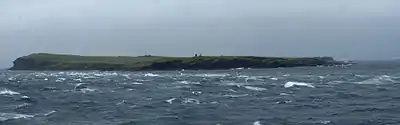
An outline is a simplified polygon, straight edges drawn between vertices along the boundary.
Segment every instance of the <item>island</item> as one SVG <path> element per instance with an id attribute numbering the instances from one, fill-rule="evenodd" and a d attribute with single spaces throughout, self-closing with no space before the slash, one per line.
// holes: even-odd
<path id="1" fill-rule="evenodd" d="M 175 57 L 155 56 L 149 55 L 133 57 L 125 56 L 92 56 L 70 55 L 62 54 L 40 53 L 34 53 L 29 55 L 17 58 L 13 63 L 13 66 L 8 70 L 90 70 L 113 71 L 132 71 L 155 70 L 180 70 L 184 69 L 191 70 L 216 70 L 242 68 L 268 68 L 291 67 L 318 66 L 330 66 L 343 64 L 343 62 L 337 61 L 330 57 L 298 57 L 294 58 L 284 57 L 268 57 L 246 56 L 208 56 L 196 55 L 192 57 Z"/>

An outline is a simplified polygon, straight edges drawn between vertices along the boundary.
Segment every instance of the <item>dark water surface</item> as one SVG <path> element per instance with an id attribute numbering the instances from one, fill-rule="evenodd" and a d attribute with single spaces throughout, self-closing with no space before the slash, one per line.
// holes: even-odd
<path id="1" fill-rule="evenodd" d="M 336 67 L 268 69 L 264 70 L 237 70 L 215 71 L 179 71 L 157 72 L 101 72 L 97 71 L 77 72 L 43 72 L 21 71 L 0 71 L 0 125 L 153 125 L 325 125 L 400 125 L 400 68 L 379 66 L 365 66 L 363 67 Z"/>

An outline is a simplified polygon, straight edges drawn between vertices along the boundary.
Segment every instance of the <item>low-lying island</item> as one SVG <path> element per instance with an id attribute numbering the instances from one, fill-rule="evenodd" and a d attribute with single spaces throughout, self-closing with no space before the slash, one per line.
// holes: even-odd
<path id="1" fill-rule="evenodd" d="M 327 66 L 338 65 L 343 64 L 343 62 L 337 61 L 330 57 L 309 57 L 295 58 L 273 57 L 240 56 L 207 56 L 185 57 L 174 57 L 152 56 L 148 55 L 135 57 L 121 56 L 90 56 L 70 55 L 43 53 L 35 53 L 27 56 L 20 57 L 15 60 L 10 70 L 92 70 L 115 71 L 130 71 L 153 70 L 179 70 L 183 69 L 196 70 L 213 70 L 239 68 L 241 67 L 246 68 L 270 68 L 289 67 L 320 66 L 320 65 Z"/>

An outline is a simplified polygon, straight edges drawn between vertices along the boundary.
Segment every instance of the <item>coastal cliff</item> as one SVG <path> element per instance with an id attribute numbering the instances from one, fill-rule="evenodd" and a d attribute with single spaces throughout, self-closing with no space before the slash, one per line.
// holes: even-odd
<path id="1" fill-rule="evenodd" d="M 209 56 L 187 57 L 172 57 L 150 56 L 151 55 L 137 57 L 115 56 L 91 56 L 69 55 L 42 53 L 29 54 L 30 55 L 17 58 L 13 63 L 15 64 L 9 70 L 100 70 L 111 71 L 115 70 L 122 71 L 157 70 L 179 70 L 183 69 L 196 70 L 204 69 L 209 70 L 223 69 L 240 68 L 240 67 L 247 68 L 267 68 L 290 67 L 310 66 L 329 65 L 335 65 L 342 64 L 342 62 L 335 61 L 332 57 L 314 57 L 294 58 L 272 57 L 239 56 Z"/>

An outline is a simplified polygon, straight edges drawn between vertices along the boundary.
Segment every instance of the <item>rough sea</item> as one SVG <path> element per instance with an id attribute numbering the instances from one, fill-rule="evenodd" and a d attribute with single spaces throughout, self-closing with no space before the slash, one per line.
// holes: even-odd
<path id="1" fill-rule="evenodd" d="M 0 125 L 400 125 L 400 66 L 377 64 L 357 65 L 343 67 L 310 67 L 266 69 L 243 69 L 210 71 L 171 71 L 125 72 L 75 71 L 0 71 Z"/>

